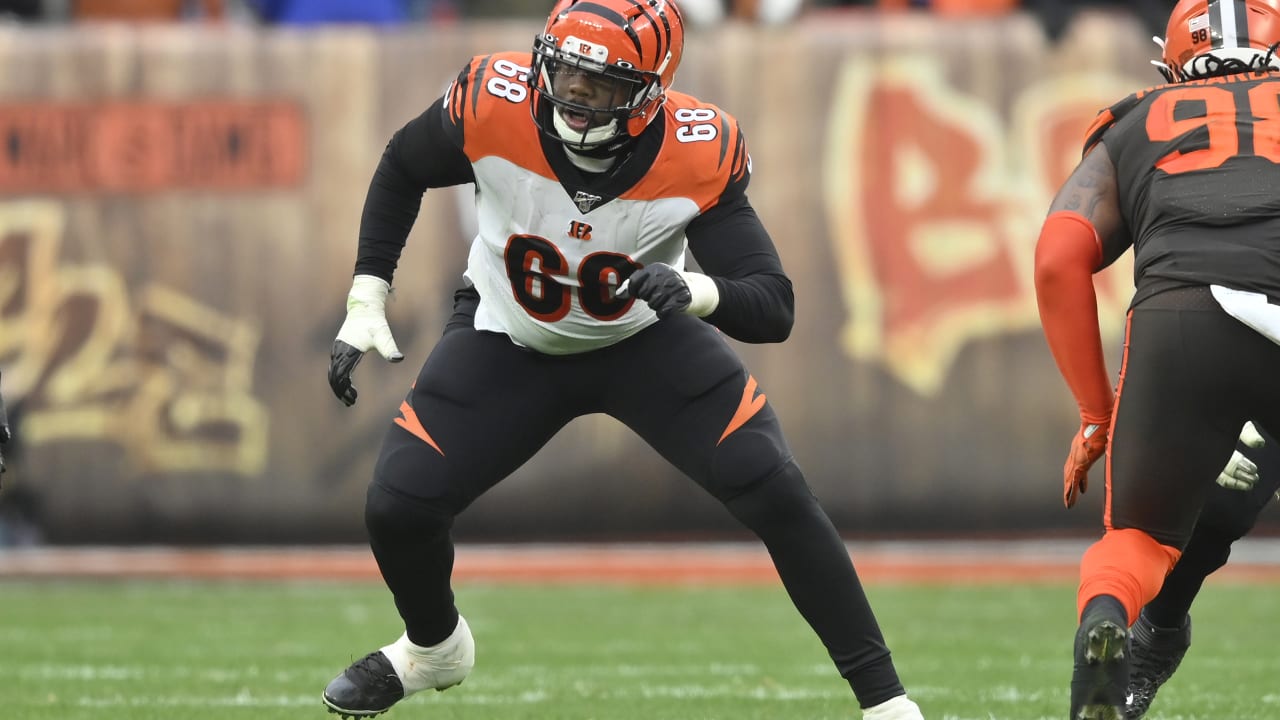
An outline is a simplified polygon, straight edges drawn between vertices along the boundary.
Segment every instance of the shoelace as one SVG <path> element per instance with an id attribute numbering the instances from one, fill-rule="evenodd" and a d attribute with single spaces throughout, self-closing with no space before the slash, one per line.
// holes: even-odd
<path id="1" fill-rule="evenodd" d="M 402 691 L 402 684 L 392 668 L 387 661 L 378 658 L 379 653 L 375 652 L 366 656 L 352 665 L 350 671 L 357 672 L 362 675 L 361 684 L 371 684 L 379 690 L 387 690 Z"/>

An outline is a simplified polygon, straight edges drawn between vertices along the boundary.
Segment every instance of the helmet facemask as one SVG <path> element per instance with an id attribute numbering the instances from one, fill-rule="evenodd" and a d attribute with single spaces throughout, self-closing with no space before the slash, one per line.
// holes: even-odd
<path id="1" fill-rule="evenodd" d="M 542 132 L 559 140 L 575 152 L 614 151 L 632 138 L 636 128 L 643 129 L 650 118 L 645 116 L 654 111 L 664 97 L 659 74 L 640 71 L 625 60 L 608 61 L 607 48 L 569 36 L 557 47 L 555 37 L 545 33 L 535 39 L 530 81 L 534 101 L 532 109 L 534 121 Z M 643 119 L 638 127 L 633 121 Z"/>

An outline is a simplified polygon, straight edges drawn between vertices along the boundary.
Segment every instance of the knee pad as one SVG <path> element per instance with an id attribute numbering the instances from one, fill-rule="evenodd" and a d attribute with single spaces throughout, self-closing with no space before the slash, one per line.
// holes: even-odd
<path id="1" fill-rule="evenodd" d="M 803 485 L 803 479 L 782 442 L 771 433 L 743 428 L 729 435 L 716 450 L 706 488 L 721 502 L 726 502 L 783 473 L 788 473 L 791 467 Z"/>
<path id="2" fill-rule="evenodd" d="M 1229 558 L 1233 542 L 1243 536 L 1243 532 L 1238 535 L 1233 532 L 1225 532 L 1211 524 L 1200 522 L 1193 531 L 1179 564 L 1189 568 L 1193 567 L 1205 576 L 1225 565 Z"/>
<path id="3" fill-rule="evenodd" d="M 408 537 L 429 538 L 447 533 L 453 524 L 453 515 L 442 513 L 419 501 L 375 482 L 370 484 L 367 495 L 365 509 L 365 522 L 367 530 L 373 538 L 387 539 Z"/>
<path id="4" fill-rule="evenodd" d="M 765 525 L 787 525 L 796 521 L 808 522 L 823 514 L 816 498 L 808 486 L 798 466 L 793 462 L 788 462 L 771 476 L 756 481 L 734 496 L 721 500 L 736 518 L 747 526 L 758 531 Z"/>

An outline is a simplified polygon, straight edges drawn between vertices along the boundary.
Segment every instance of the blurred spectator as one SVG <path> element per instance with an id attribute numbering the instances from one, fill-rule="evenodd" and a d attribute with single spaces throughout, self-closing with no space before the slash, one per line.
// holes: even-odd
<path id="1" fill-rule="evenodd" d="M 1038 17 L 1049 39 L 1054 42 L 1060 39 L 1078 12 L 1087 9 L 1115 10 L 1133 14 L 1144 24 L 1152 35 L 1164 37 L 1167 18 L 1175 4 L 1175 0 L 1023 0 L 1024 7 Z"/>
<path id="2" fill-rule="evenodd" d="M 435 22 L 456 20 L 460 14 L 458 6 L 463 0 L 419 0 L 409 0 L 409 14 L 411 19 Z"/>
<path id="3" fill-rule="evenodd" d="M 44 9 L 41 0 L 0 0 L 0 20 L 14 19 L 28 21 L 43 19 L 44 15 Z"/>
<path id="4" fill-rule="evenodd" d="M 694 26 L 710 26 L 730 18 L 768 24 L 777 24 L 786 22 L 795 18 L 806 3 L 805 0 L 678 0 L 679 5 L 687 21 Z"/>
<path id="5" fill-rule="evenodd" d="M 300 25 L 310 25 L 334 23 L 353 23 L 383 25 L 394 25 L 408 21 L 412 3 L 408 0 L 246 0 L 249 7 L 265 22 L 273 24 Z"/>
<path id="6" fill-rule="evenodd" d="M 221 19 L 224 14 L 224 0 L 72 0 L 72 16 L 75 20 L 158 21 L 174 21 L 186 19 Z"/>
<path id="7" fill-rule="evenodd" d="M 521 17 L 528 18 L 538 18 L 544 21 L 555 0 L 458 0 L 457 5 L 461 16 L 467 18 L 479 18 L 483 17 L 508 19 Z"/>
<path id="8" fill-rule="evenodd" d="M 916 8 L 927 9 L 940 14 L 951 15 L 988 16 L 993 15 L 1006 14 L 1017 10 L 1020 4 L 1018 0 L 879 0 L 875 3 L 879 8 L 896 10 L 901 9 Z"/>

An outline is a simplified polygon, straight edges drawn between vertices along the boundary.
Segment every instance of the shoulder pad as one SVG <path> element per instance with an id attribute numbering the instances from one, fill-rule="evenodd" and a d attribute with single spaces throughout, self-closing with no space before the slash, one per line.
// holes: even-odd
<path id="1" fill-rule="evenodd" d="M 446 127 L 473 161 L 488 155 L 510 156 L 513 152 L 521 157 L 508 157 L 524 166 L 533 159 L 524 157 L 532 149 L 540 157 L 537 132 L 530 115 L 530 92 L 528 84 L 530 53 L 506 52 L 477 56 L 471 59 L 446 92 L 444 103 Z"/>
<path id="2" fill-rule="evenodd" d="M 666 136 L 661 150 L 645 180 L 635 189 L 650 193 L 661 187 L 664 193 L 676 194 L 694 199 L 702 211 L 714 206 L 731 186 L 744 191 L 750 176 L 750 161 L 745 139 L 735 118 L 714 105 L 680 93 L 669 92 L 664 108 Z"/>
<path id="3" fill-rule="evenodd" d="M 1144 90 L 1133 94 L 1099 112 L 1086 132 L 1082 153 L 1082 157 L 1086 155 L 1102 140 L 1105 133 L 1123 117 L 1137 106 L 1148 91 Z"/>

